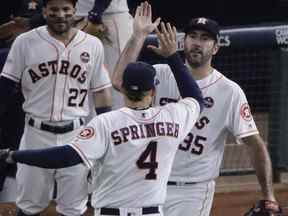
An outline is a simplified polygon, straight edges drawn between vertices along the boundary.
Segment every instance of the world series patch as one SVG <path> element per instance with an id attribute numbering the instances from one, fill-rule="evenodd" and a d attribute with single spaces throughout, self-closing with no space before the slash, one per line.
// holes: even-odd
<path id="1" fill-rule="evenodd" d="M 90 60 L 90 56 L 88 52 L 83 52 L 80 56 L 81 61 L 85 63 L 88 63 Z"/>

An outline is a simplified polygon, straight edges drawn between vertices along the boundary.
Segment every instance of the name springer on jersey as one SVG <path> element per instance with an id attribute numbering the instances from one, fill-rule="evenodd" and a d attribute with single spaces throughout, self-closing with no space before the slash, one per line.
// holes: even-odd
<path id="1" fill-rule="evenodd" d="M 131 140 L 140 139 L 161 136 L 168 136 L 177 138 L 179 133 L 179 124 L 177 123 L 165 122 L 157 122 L 155 123 L 151 123 L 135 125 L 130 125 L 126 127 L 124 127 L 114 131 L 112 131 L 111 135 L 114 145 L 119 145 L 119 144 L 127 142 L 130 138 Z"/>

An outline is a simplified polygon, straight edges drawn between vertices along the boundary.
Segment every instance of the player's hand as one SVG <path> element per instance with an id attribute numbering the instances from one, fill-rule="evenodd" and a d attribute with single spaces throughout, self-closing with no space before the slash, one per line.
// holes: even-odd
<path id="1" fill-rule="evenodd" d="M 109 32 L 107 27 L 102 23 L 98 24 L 88 21 L 87 24 L 82 30 L 87 33 L 93 35 L 97 37 L 102 41 L 104 42 L 105 41 L 109 43 L 112 43 L 109 37 Z"/>
<path id="2" fill-rule="evenodd" d="M 248 211 L 243 215 L 246 216 L 283 216 L 283 212 L 281 207 L 280 206 L 276 201 L 264 200 L 260 200 Z"/>
<path id="3" fill-rule="evenodd" d="M 14 163 L 13 159 L 12 158 L 12 151 L 11 151 L 8 149 L 0 149 L 0 161 L 5 161 L 6 163 L 10 163 L 10 164 Z"/>
<path id="4" fill-rule="evenodd" d="M 137 7 L 135 14 L 133 26 L 133 36 L 137 38 L 141 37 L 145 37 L 146 38 L 148 34 L 149 34 L 155 30 L 159 24 L 161 19 L 159 18 L 157 18 L 153 23 L 152 20 L 152 9 L 150 4 L 146 1 L 145 2 L 140 4 L 141 5 Z"/>
<path id="5" fill-rule="evenodd" d="M 30 28 L 29 24 L 29 20 L 28 18 L 20 17 L 16 17 L 12 20 L 10 21 L 1 25 L 0 26 L 0 39 L 2 40 L 6 40 L 7 42 L 11 42 L 20 34 L 29 30 Z"/>
<path id="6" fill-rule="evenodd" d="M 162 21 L 161 24 L 161 32 L 157 27 L 156 29 L 156 33 L 159 40 L 159 46 L 157 47 L 153 45 L 148 45 L 147 47 L 152 50 L 159 55 L 163 56 L 164 57 L 168 57 L 176 53 L 177 49 L 177 42 L 176 37 L 177 31 L 175 26 L 171 26 L 170 22 L 165 25 Z"/>

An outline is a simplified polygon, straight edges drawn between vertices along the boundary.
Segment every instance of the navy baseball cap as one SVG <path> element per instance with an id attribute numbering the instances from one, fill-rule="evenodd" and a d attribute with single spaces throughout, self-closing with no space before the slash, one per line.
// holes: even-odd
<path id="1" fill-rule="evenodd" d="M 74 8 L 78 0 L 67 0 L 70 1 L 74 6 Z M 52 1 L 50 0 L 43 0 L 43 5 L 46 6 L 47 5 L 49 1 Z"/>
<path id="2" fill-rule="evenodd" d="M 187 26 L 186 26 L 184 30 L 185 34 L 186 34 L 192 31 L 193 30 L 203 30 L 209 32 L 217 42 L 219 35 L 220 37 L 220 29 L 219 24 L 215 21 L 211 19 L 202 17 L 198 17 L 200 18 L 195 18 L 191 19 Z"/>
<path id="3" fill-rule="evenodd" d="M 155 68 L 151 65 L 147 63 L 139 61 L 136 62 L 130 63 L 129 63 L 126 68 L 123 74 L 123 80 L 122 85 L 126 90 L 138 92 L 151 90 L 151 89 L 155 87 L 155 78 L 156 72 Z"/>

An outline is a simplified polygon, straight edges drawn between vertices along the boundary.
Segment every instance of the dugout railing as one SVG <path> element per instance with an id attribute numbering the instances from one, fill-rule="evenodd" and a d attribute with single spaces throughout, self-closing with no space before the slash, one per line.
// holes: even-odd
<path id="1" fill-rule="evenodd" d="M 272 159 L 275 181 L 278 181 L 279 171 L 287 169 L 288 165 L 288 63 L 288 25 L 278 24 L 273 25 L 259 26 L 252 26 L 237 28 L 228 28 L 221 30 L 221 34 L 219 41 L 221 48 L 213 61 L 213 65 L 226 76 L 230 78 L 239 84 L 245 92 L 247 97 L 258 128 L 268 147 Z M 226 144 L 224 157 L 221 169 L 221 175 L 239 175 L 254 172 L 245 147 L 241 143 L 237 143 L 233 138 L 229 138 Z M 145 48 L 147 44 L 156 44 L 158 43 L 155 35 L 150 35 L 145 42 L 144 48 L 141 53 L 140 59 L 153 64 L 164 62 L 166 61 Z M 178 49 L 183 58 L 183 45 L 184 33 L 177 33 Z"/>

